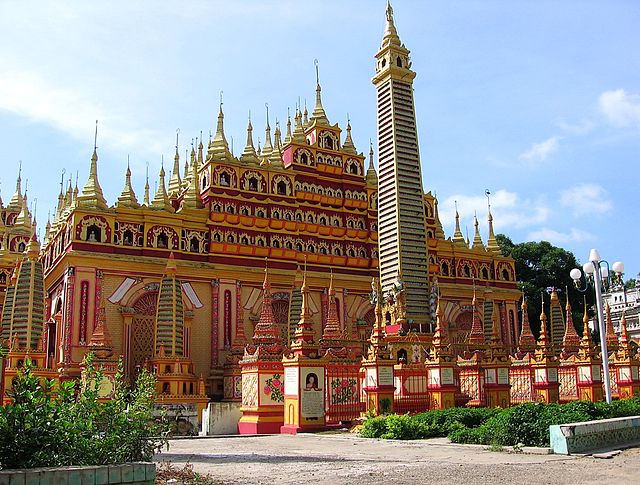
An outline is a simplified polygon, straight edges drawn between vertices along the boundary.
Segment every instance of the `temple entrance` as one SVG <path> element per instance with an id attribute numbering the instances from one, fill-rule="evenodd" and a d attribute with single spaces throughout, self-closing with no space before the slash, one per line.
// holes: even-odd
<path id="1" fill-rule="evenodd" d="M 130 379 L 135 379 L 138 373 L 146 361 L 152 358 L 154 354 L 153 350 L 155 325 L 156 309 L 158 294 L 157 292 L 149 292 L 140 297 L 133 306 L 135 313 L 131 323 L 130 334 L 130 342 L 127 374 Z"/>

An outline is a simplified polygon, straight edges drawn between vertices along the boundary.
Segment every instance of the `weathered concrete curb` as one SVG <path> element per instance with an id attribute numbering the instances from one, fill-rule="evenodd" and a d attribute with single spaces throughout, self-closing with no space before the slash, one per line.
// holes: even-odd
<path id="1" fill-rule="evenodd" d="M 47 485 L 51 484 L 62 485 L 116 485 L 120 484 L 143 485 L 154 485 L 156 476 L 156 463 L 141 463 L 137 462 L 117 465 L 75 467 L 43 468 L 12 470 L 0 470 L 0 485 Z"/>
<path id="2" fill-rule="evenodd" d="M 582 454 L 604 449 L 620 448 L 630 443 L 640 440 L 640 416 L 625 417 L 555 425 L 549 426 L 550 440 L 554 453 L 559 454 L 573 454 L 578 453 Z"/>

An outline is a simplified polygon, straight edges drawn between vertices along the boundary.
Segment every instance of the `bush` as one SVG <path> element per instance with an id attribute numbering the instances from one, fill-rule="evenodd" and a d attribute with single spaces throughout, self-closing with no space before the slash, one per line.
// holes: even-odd
<path id="1" fill-rule="evenodd" d="M 363 424 L 360 433 L 362 437 L 406 440 L 411 439 L 423 439 L 433 437 L 445 437 L 450 433 L 461 428 L 477 426 L 496 414 L 500 410 L 485 408 L 452 408 L 443 410 L 435 410 L 413 416 L 407 415 L 398 415 L 380 416 L 367 419 Z"/>
<path id="2" fill-rule="evenodd" d="M 364 421 L 359 433 L 361 437 L 370 438 L 381 438 L 386 431 L 386 416 L 377 416 L 368 418 Z"/>
<path id="3" fill-rule="evenodd" d="M 113 399 L 105 402 L 100 402 L 98 388 L 104 377 L 103 372 L 94 368 L 89 355 L 84 380 L 80 383 L 66 381 L 57 386 L 53 381 L 41 380 L 32 373 L 33 366 L 29 358 L 14 380 L 12 389 L 9 394 L 13 401 L 0 409 L 0 469 L 114 464 L 132 461 L 150 461 L 155 451 L 160 449 L 166 442 L 167 424 L 154 422 L 153 409 L 155 390 L 155 378 L 145 370 L 141 371 L 134 388 L 130 391 L 124 383 L 121 365 L 116 376 Z"/>
<path id="4" fill-rule="evenodd" d="M 441 436 L 448 436 L 451 441 L 457 443 L 470 443 L 501 446 L 514 446 L 520 444 L 528 446 L 549 446 L 549 426 L 567 423 L 636 415 L 640 415 L 640 398 L 636 397 L 625 400 L 614 401 L 610 404 L 602 402 L 575 401 L 567 404 L 524 403 L 507 409 L 490 408 L 455 408 L 431 411 L 413 416 L 406 415 L 400 416 L 394 415 L 371 418 L 365 421 L 360 434 L 364 437 L 396 439 L 417 439 Z"/>

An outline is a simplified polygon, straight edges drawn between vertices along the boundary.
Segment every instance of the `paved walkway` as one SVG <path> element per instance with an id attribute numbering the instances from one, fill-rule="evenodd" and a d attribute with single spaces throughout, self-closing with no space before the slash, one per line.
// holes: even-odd
<path id="1" fill-rule="evenodd" d="M 169 450 L 155 456 L 156 461 L 189 462 L 199 473 L 208 473 L 221 483 L 236 484 L 292 484 L 315 483 L 346 484 L 419 483 L 476 485 L 505 483 L 514 484 L 627 484 L 640 483 L 640 449 L 627 450 L 610 460 L 552 455 L 518 454 L 447 444 L 443 439 L 415 441 L 398 441 L 365 439 L 349 434 L 317 434 L 293 436 L 287 435 L 221 437 L 201 439 L 184 439 L 171 441 Z"/>

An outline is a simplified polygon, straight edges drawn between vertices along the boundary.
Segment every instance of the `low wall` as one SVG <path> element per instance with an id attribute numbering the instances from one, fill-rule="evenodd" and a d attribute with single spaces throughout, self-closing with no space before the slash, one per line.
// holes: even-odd
<path id="1" fill-rule="evenodd" d="M 627 445 L 640 441 L 640 416 L 627 417 L 557 425 L 550 426 L 550 443 L 554 453 L 561 454 L 582 453 Z"/>
<path id="2" fill-rule="evenodd" d="M 155 484 L 156 472 L 156 465 L 152 463 L 127 463 L 129 464 L 98 466 L 75 467 L 41 468 L 14 470 L 0 470 L 0 485 L 47 485 L 51 484 L 78 485 L 105 485 L 120 484 L 151 485 Z"/>
<path id="3" fill-rule="evenodd" d="M 241 402 L 212 402 L 203 410 L 202 421 L 202 436 L 219 435 L 231 435 L 238 434 L 238 422 L 241 416 Z"/>

